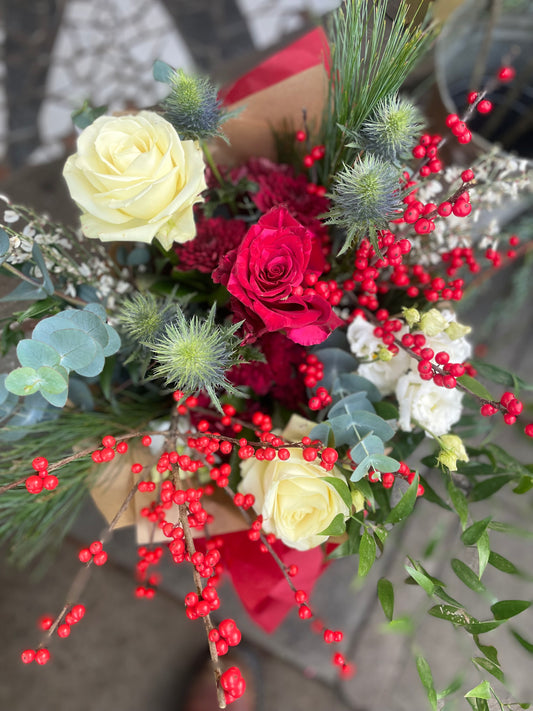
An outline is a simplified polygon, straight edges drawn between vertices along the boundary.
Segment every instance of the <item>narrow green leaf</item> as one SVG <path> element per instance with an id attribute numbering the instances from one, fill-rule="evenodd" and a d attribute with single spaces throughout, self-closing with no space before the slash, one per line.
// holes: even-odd
<path id="1" fill-rule="evenodd" d="M 511 633 L 523 648 L 531 654 L 533 654 L 533 643 L 529 642 L 517 632 L 517 630 L 513 628 L 510 628 Z"/>
<path id="2" fill-rule="evenodd" d="M 453 606 L 451 607 L 463 608 L 463 605 L 457 600 L 444 591 L 442 587 L 436 586 L 434 595 L 447 604 Z"/>
<path id="3" fill-rule="evenodd" d="M 502 522 L 492 521 L 488 526 L 489 529 L 500 532 L 504 533 L 508 533 L 519 537 L 528 538 L 533 538 L 533 532 L 529 531 L 530 530 L 520 528 L 513 525 Z"/>
<path id="4" fill-rule="evenodd" d="M 331 522 L 328 527 L 319 533 L 318 535 L 333 536 L 338 536 L 344 534 L 346 529 L 345 518 L 343 514 L 337 514 Z"/>
<path id="5" fill-rule="evenodd" d="M 426 659 L 420 655 L 416 655 L 416 666 L 421 681 L 426 691 L 429 702 L 433 711 L 436 711 L 437 707 L 437 696 L 430 667 Z"/>
<path id="6" fill-rule="evenodd" d="M 519 494 L 523 494 L 529 492 L 533 487 L 533 476 L 522 476 L 517 486 L 513 489 L 513 493 Z"/>
<path id="7" fill-rule="evenodd" d="M 435 591 L 435 586 L 433 582 L 423 573 L 410 566 L 406 565 L 405 568 L 409 575 L 417 582 L 419 586 L 423 588 L 426 593 L 431 597 Z"/>
<path id="8" fill-rule="evenodd" d="M 532 389 L 533 386 L 529 385 L 519 377 L 504 369 L 482 361 L 476 360 L 472 360 L 470 361 L 480 376 L 483 377 L 492 382 L 503 385 L 510 388 L 515 388 L 518 386 L 527 389 Z"/>
<path id="9" fill-rule="evenodd" d="M 477 593 L 487 594 L 487 589 L 483 583 L 479 579 L 472 569 L 459 559 L 453 558 L 451 561 L 451 566 L 454 572 L 465 585 Z"/>
<path id="10" fill-rule="evenodd" d="M 510 561 L 504 557 L 494 551 L 491 551 L 488 560 L 489 564 L 502 572 L 513 575 L 521 575 L 521 571 Z"/>
<path id="11" fill-rule="evenodd" d="M 500 667 L 499 659 L 498 661 L 497 651 L 495 647 L 490 645 L 483 645 L 480 641 L 478 635 L 473 635 L 474 642 L 483 655 L 491 661 Z"/>
<path id="12" fill-rule="evenodd" d="M 463 529 L 463 531 L 466 527 L 468 519 L 468 503 L 463 493 L 455 486 L 450 479 L 447 484 L 448 493 L 449 493 L 452 504 L 458 515 Z"/>
<path id="13" fill-rule="evenodd" d="M 377 585 L 378 598 L 382 607 L 384 613 L 388 620 L 392 621 L 394 610 L 394 589 L 392 584 L 387 578 L 380 578 Z"/>
<path id="14" fill-rule="evenodd" d="M 459 690 L 462 685 L 463 681 L 463 675 L 459 673 L 459 675 L 452 680 L 452 681 L 446 688 L 439 692 L 437 692 L 437 699 L 439 700 L 445 698 Z"/>
<path id="15" fill-rule="evenodd" d="M 352 507 L 352 500 L 349 488 L 345 481 L 342 479 L 335 477 L 327 476 L 329 477 L 321 477 L 327 482 L 334 487 L 350 511 Z"/>
<path id="16" fill-rule="evenodd" d="M 428 501 L 437 505 L 446 510 L 451 511 L 450 507 L 442 498 L 431 486 L 428 482 L 424 477 L 420 476 L 420 482 L 424 488 L 424 500 Z"/>
<path id="17" fill-rule="evenodd" d="M 477 667 L 486 671 L 492 675 L 500 681 L 505 684 L 504 675 L 499 665 L 495 664 L 491 661 L 483 657 L 473 657 L 472 660 Z"/>
<path id="18" fill-rule="evenodd" d="M 465 626 L 477 621 L 472 617 L 462 608 L 456 608 L 455 606 L 447 605 L 436 605 L 429 609 L 428 614 L 429 614 L 440 619 L 446 620 L 453 623 L 461 626 Z"/>
<path id="19" fill-rule="evenodd" d="M 480 397 L 487 400 L 493 400 L 491 393 L 478 381 L 472 377 L 468 375 L 464 375 L 457 378 L 457 381 L 470 390 L 471 392 Z"/>
<path id="20" fill-rule="evenodd" d="M 484 572 L 489 561 L 491 551 L 490 548 L 490 540 L 487 531 L 484 531 L 480 537 L 476 544 L 478 551 L 478 558 L 479 578 L 481 578 Z"/>
<path id="21" fill-rule="evenodd" d="M 464 626 L 466 631 L 474 635 L 485 634 L 483 633 L 489 632 L 499 627 L 504 621 L 502 620 L 489 620 L 487 621 L 474 621 Z"/>
<path id="22" fill-rule="evenodd" d="M 492 604 L 491 610 L 496 620 L 505 620 L 517 615 L 529 608 L 531 605 L 531 601 L 517 600 L 503 600 Z"/>
<path id="23" fill-rule="evenodd" d="M 473 502 L 481 501 L 490 497 L 508 483 L 516 478 L 511 475 L 499 475 L 487 479 L 476 484 L 472 489 L 469 496 L 469 500 Z"/>
<path id="24" fill-rule="evenodd" d="M 361 539 L 359 550 L 359 555 L 358 576 L 362 578 L 368 574 L 375 560 L 376 554 L 376 544 L 374 537 L 365 530 Z"/>
<path id="25" fill-rule="evenodd" d="M 413 509 L 417 496 L 417 491 L 419 483 L 419 477 L 417 473 L 409 487 L 398 503 L 394 507 L 391 511 L 386 520 L 385 523 L 396 523 L 407 517 Z"/>
<path id="26" fill-rule="evenodd" d="M 484 680 L 477 686 L 465 694 L 465 698 L 490 699 L 491 697 L 491 687 L 488 681 Z"/>
<path id="27" fill-rule="evenodd" d="M 463 531 L 461 537 L 461 541 L 467 546 L 474 545 L 485 531 L 487 527 L 491 520 L 491 516 L 484 519 L 476 522 Z"/>

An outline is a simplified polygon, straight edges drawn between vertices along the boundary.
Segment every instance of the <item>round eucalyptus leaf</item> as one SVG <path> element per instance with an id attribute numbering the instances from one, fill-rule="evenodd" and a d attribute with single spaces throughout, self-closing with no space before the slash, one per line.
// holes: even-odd
<path id="1" fill-rule="evenodd" d="M 48 402 L 55 407 L 61 408 L 65 406 L 67 399 L 68 393 L 68 389 L 66 389 L 62 392 L 57 394 L 51 393 L 45 391 L 41 391 L 41 393 Z"/>
<path id="2" fill-rule="evenodd" d="M 93 302 L 85 305 L 84 311 L 88 311 L 96 315 L 105 323 L 107 319 L 107 314 L 105 308 L 98 302 Z"/>
<path id="3" fill-rule="evenodd" d="M 53 368 L 46 366 L 42 366 L 36 371 L 41 381 L 40 388 L 42 393 L 46 392 L 52 394 L 59 394 L 68 388 L 68 379 L 63 376 L 63 374 Z"/>
<path id="4" fill-rule="evenodd" d="M 118 351 L 121 345 L 121 340 L 119 335 L 116 330 L 107 324 L 105 325 L 109 338 L 108 342 L 103 351 L 105 357 L 112 355 Z"/>
<path id="5" fill-rule="evenodd" d="M 82 311 L 74 309 L 68 309 L 56 315 L 61 318 L 64 323 L 61 328 L 75 328 L 92 337 L 103 347 L 107 345 L 109 338 L 105 325 L 101 319 L 95 314 L 88 311 Z"/>
<path id="6" fill-rule="evenodd" d="M 89 378 L 100 374 L 104 367 L 105 363 L 105 359 L 103 350 L 99 344 L 95 342 L 96 348 L 95 354 L 90 363 L 82 367 L 76 368 L 75 371 L 81 376 Z"/>
<path id="7" fill-rule="evenodd" d="M 77 370 L 90 364 L 95 356 L 98 344 L 92 337 L 75 328 L 64 328 L 55 331 L 47 337 L 47 342 L 59 352 L 60 356 L 60 364 L 69 370 Z"/>
<path id="8" fill-rule="evenodd" d="M 51 346 L 41 341 L 30 339 L 23 339 L 17 345 L 16 351 L 20 364 L 24 367 L 38 368 L 42 366 L 47 366 L 52 367 L 59 364 L 60 358 L 59 353 Z"/>
<path id="9" fill-rule="evenodd" d="M 5 381 L 5 388 L 16 395 L 23 396 L 29 395 L 38 391 L 40 386 L 40 380 L 37 372 L 34 368 L 28 367 L 22 367 L 16 369 L 9 373 Z"/>

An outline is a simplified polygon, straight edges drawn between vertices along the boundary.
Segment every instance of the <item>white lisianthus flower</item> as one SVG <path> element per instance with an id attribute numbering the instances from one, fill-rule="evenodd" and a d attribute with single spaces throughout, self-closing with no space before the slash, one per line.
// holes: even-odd
<path id="1" fill-rule="evenodd" d="M 290 459 L 282 461 L 277 458 L 271 461 L 260 461 L 253 458 L 240 462 L 242 479 L 237 489 L 244 494 L 252 494 L 255 498 L 254 508 L 263 518 L 263 530 L 269 533 L 273 533 L 286 545 L 301 551 L 316 547 L 329 538 L 318 534 L 327 528 L 338 514 L 342 514 L 345 519 L 350 515 L 348 508 L 334 486 L 325 480 L 325 477 L 336 477 L 344 480 L 342 474 L 335 468 L 328 473 L 316 463 L 305 461 L 300 448 L 290 448 Z"/>
<path id="2" fill-rule="evenodd" d="M 388 361 L 379 360 L 378 354 L 384 343 L 373 334 L 374 326 L 361 316 L 357 316 L 347 329 L 347 337 L 352 353 L 358 358 L 366 362 L 362 362 L 357 369 L 357 373 L 374 384 L 383 396 L 393 393 L 399 377 L 407 371 L 411 360 L 406 352 L 402 350 Z M 408 328 L 404 328 L 396 334 L 399 338 L 406 332 Z"/>
<path id="3" fill-rule="evenodd" d="M 81 221 L 83 233 L 90 238 L 97 238 L 103 241 L 137 241 L 149 243 L 156 237 L 167 251 L 174 242 L 182 243 L 192 239 L 196 234 L 192 205 L 202 200 L 200 194 L 206 187 L 204 172 L 205 166 L 201 149 L 195 141 L 181 141 L 174 127 L 160 115 L 150 111 L 142 111 L 135 115 L 101 116 L 82 132 L 77 141 L 77 153 L 68 158 L 63 173 L 71 195 L 82 211 Z"/>
<path id="4" fill-rule="evenodd" d="M 411 371 L 401 377 L 398 381 L 395 392 L 399 407 L 399 417 L 398 421 L 400 429 L 404 431 L 411 431 L 415 422 L 432 435 L 439 437 L 448 433 L 453 425 L 461 418 L 463 393 L 456 389 L 449 389 L 437 386 L 431 381 L 425 381 L 420 378 L 417 372 Z"/>

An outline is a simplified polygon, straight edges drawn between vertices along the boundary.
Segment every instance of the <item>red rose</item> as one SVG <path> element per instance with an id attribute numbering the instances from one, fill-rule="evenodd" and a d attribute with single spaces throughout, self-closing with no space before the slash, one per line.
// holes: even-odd
<path id="1" fill-rule="evenodd" d="M 323 342 L 334 328 L 342 324 L 325 298 L 305 286 L 304 277 L 311 274 L 319 276 L 323 269 L 324 262 L 318 243 L 313 234 L 293 218 L 284 206 L 273 209 L 259 219 L 258 223 L 251 227 L 238 248 L 227 255 L 213 275 L 214 281 L 224 284 L 234 298 L 232 302 L 236 316 L 245 318 L 247 328 L 257 337 L 267 332 L 284 331 L 289 339 L 304 346 Z"/>

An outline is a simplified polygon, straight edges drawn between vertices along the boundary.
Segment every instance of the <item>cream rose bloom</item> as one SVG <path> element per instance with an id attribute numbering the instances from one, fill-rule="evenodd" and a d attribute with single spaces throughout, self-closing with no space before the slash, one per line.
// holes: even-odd
<path id="1" fill-rule="evenodd" d="M 290 448 L 291 457 L 287 460 L 259 461 L 253 458 L 241 462 L 242 479 L 238 487 L 239 491 L 244 494 L 253 494 L 255 500 L 254 509 L 263 516 L 263 530 L 269 533 L 274 533 L 285 545 L 300 550 L 307 550 L 317 546 L 326 541 L 329 536 L 317 535 L 326 528 L 339 513 L 347 518 L 349 514 L 348 508 L 336 490 L 324 477 L 335 477 L 344 479 L 337 469 L 326 472 L 317 464 L 304 461 L 301 448 Z"/>
<path id="2" fill-rule="evenodd" d="M 196 231 L 193 215 L 193 205 L 202 200 L 200 193 L 206 188 L 203 154 L 195 141 L 181 141 L 174 127 L 162 117 L 151 111 L 142 111 L 136 115 L 104 116 L 98 118 L 80 134 L 77 144 L 77 153 L 68 158 L 63 173 L 71 195 L 82 211 L 81 221 L 83 233 L 88 237 L 104 241 L 127 240 L 150 243 L 155 236 L 165 249 L 170 249 L 173 242 L 185 242 L 195 237 Z"/>

